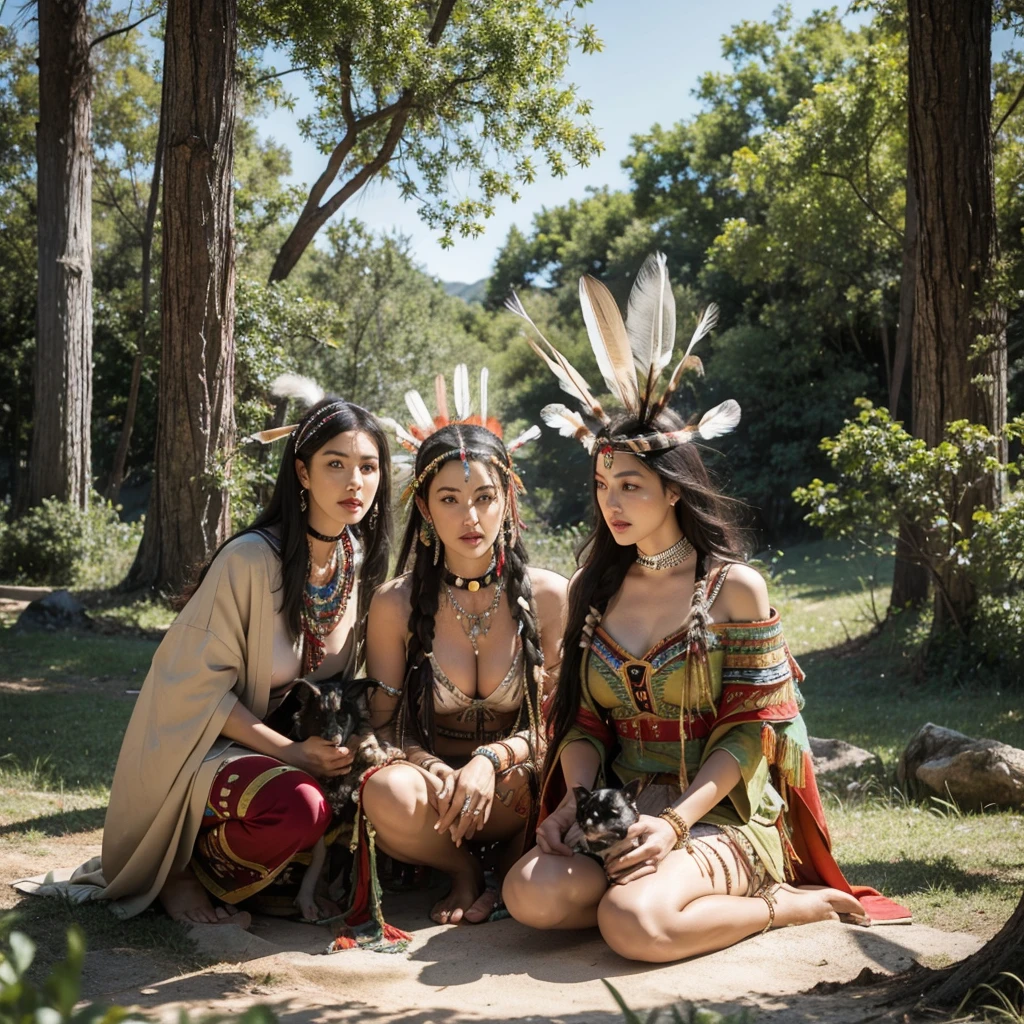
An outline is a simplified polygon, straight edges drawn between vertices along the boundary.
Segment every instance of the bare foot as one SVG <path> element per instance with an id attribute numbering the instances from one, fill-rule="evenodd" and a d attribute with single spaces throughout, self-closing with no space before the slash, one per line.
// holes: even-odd
<path id="1" fill-rule="evenodd" d="M 466 911 L 475 904 L 483 889 L 482 881 L 472 874 L 453 876 L 451 887 L 447 895 L 435 904 L 430 915 L 431 919 L 439 924 L 455 924 L 461 921 Z"/>
<path id="2" fill-rule="evenodd" d="M 169 876 L 158 896 L 159 901 L 168 915 L 174 920 L 187 923 L 204 924 L 233 924 L 247 931 L 251 924 L 251 915 L 230 905 L 214 907 L 207 892 L 188 866 L 184 871 Z"/>
<path id="3" fill-rule="evenodd" d="M 799 888 L 786 884 L 778 887 L 774 893 L 777 902 L 774 927 L 805 924 L 825 920 L 842 920 L 865 925 L 871 923 L 862 906 L 852 895 L 833 888 L 823 887 L 813 887 Z"/>
<path id="4" fill-rule="evenodd" d="M 487 921 L 494 910 L 500 903 L 499 893 L 497 889 L 487 887 L 476 900 L 465 912 L 463 919 L 466 923 L 475 924 Z"/>

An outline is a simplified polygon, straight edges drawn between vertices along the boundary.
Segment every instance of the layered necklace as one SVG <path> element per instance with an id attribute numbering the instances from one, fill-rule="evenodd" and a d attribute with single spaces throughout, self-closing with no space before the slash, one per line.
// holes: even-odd
<path id="1" fill-rule="evenodd" d="M 504 580 L 499 578 L 496 584 L 493 598 L 488 608 L 480 613 L 470 612 L 460 605 L 450 584 L 445 580 L 445 588 L 448 600 L 455 612 L 456 617 L 470 641 L 475 655 L 479 656 L 479 638 L 487 636 L 492 625 L 492 617 L 499 605 L 504 586 Z"/>
<path id="2" fill-rule="evenodd" d="M 663 570 L 677 566 L 685 562 L 693 552 L 695 548 L 685 536 L 664 551 L 650 555 L 646 555 L 637 548 L 636 564 L 651 570 Z"/>
<path id="3" fill-rule="evenodd" d="M 303 638 L 303 676 L 314 672 L 325 659 L 325 637 L 329 635 L 344 616 L 353 587 L 355 575 L 355 561 L 351 536 L 347 528 L 336 538 L 328 538 L 338 542 L 326 565 L 322 567 L 314 566 L 310 550 L 307 565 L 307 579 L 303 592 L 303 601 L 301 617 Z"/>

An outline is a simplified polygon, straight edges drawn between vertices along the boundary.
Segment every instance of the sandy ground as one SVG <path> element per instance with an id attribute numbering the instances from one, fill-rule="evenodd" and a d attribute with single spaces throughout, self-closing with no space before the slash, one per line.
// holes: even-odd
<path id="1" fill-rule="evenodd" d="M 757 1009 L 757 1022 L 859 1022 L 871 1015 L 872 986 L 831 990 L 860 976 L 867 981 L 905 970 L 916 961 L 943 965 L 972 953 L 983 941 L 973 935 L 944 933 L 921 925 L 864 928 L 830 923 L 776 931 L 709 956 L 661 967 L 624 961 L 608 949 L 595 932 L 539 933 L 507 920 L 481 926 L 434 927 L 426 916 L 433 896 L 422 892 L 387 896 L 388 920 L 415 934 L 408 952 L 390 955 L 355 950 L 328 956 L 319 954 L 329 939 L 328 929 L 259 917 L 248 934 L 232 926 L 196 926 L 193 937 L 216 965 L 189 975 L 175 975 L 159 958 L 133 949 L 96 950 L 87 955 L 83 993 L 88 999 L 143 1007 L 170 1021 L 182 1007 L 197 1012 L 237 1012 L 258 1002 L 271 1005 L 284 1024 L 367 1021 L 391 1024 L 459 1024 L 463 1022 L 552 1021 L 568 1024 L 610 1024 L 623 1019 L 600 979 L 608 979 L 637 1011 L 684 1001 L 722 1010 L 743 1005 Z M 98 834 L 46 840 L 48 867 L 54 855 L 71 865 L 97 852 Z M 0 878 L 8 880 L 41 870 L 39 856 L 0 848 Z M 0 895 L 0 909 L 15 905 L 19 895 L 7 887 Z"/>

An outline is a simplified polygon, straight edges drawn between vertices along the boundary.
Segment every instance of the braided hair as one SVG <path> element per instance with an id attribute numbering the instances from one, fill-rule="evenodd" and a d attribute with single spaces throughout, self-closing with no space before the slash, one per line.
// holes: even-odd
<path id="1" fill-rule="evenodd" d="M 595 477 L 592 473 L 593 527 L 574 552 L 580 568 L 569 588 L 564 654 L 548 720 L 549 750 L 556 751 L 572 728 L 582 699 L 582 677 L 590 651 L 590 634 L 614 595 L 618 592 L 637 553 L 635 545 L 618 545 L 598 507 Z M 697 571 L 689 618 L 690 639 L 703 648 L 687 664 L 706 658 L 707 638 L 706 588 L 708 563 L 712 557 L 729 562 L 742 560 L 742 538 L 733 509 L 736 502 L 722 494 L 713 483 L 694 442 L 643 455 L 643 462 L 662 479 L 662 486 L 675 485 L 681 496 L 674 506 L 678 526 L 697 551 Z M 637 419 L 622 415 L 602 431 L 610 436 L 634 436 L 651 430 L 651 423 L 641 424 Z M 684 427 L 684 422 L 673 410 L 665 409 L 652 421 L 655 428 L 666 433 Z M 545 778 L 557 767 L 552 755 L 545 763 Z M 598 444 L 594 451 L 595 464 L 600 452 Z"/>
<path id="2" fill-rule="evenodd" d="M 518 625 L 522 646 L 525 677 L 525 698 L 513 732 L 529 727 L 531 746 L 537 751 L 543 659 L 536 608 L 528 568 L 527 554 L 515 519 L 514 482 L 508 453 L 500 439 L 488 429 L 469 424 L 449 424 L 430 435 L 419 448 L 414 471 L 416 478 L 435 460 L 438 467 L 461 457 L 483 463 L 494 478 L 499 490 L 505 494 L 505 517 L 502 525 L 505 561 L 502 571 L 510 613 Z M 435 742 L 434 703 L 436 685 L 429 657 L 433 650 L 437 615 L 443 578 L 443 557 L 434 564 L 433 548 L 417 542 L 424 520 L 417 503 L 412 503 L 397 563 L 399 570 L 411 573 L 409 632 L 403 693 L 397 712 L 404 731 L 413 741 L 433 753 Z M 429 474 L 415 493 L 426 503 L 433 474 Z M 442 544 L 436 534 L 433 543 Z"/>

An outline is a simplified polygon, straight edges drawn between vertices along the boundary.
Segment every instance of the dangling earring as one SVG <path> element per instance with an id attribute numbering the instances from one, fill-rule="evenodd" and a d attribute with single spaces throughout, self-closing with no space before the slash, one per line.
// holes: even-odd
<path id="1" fill-rule="evenodd" d="M 306 495 L 306 491 L 303 487 L 300 490 L 300 500 L 299 504 L 301 512 L 306 512 L 308 507 L 307 502 Z"/>
<path id="2" fill-rule="evenodd" d="M 372 508 L 369 520 L 369 527 L 372 531 L 376 529 L 379 511 L 378 504 L 375 502 Z"/>
<path id="3" fill-rule="evenodd" d="M 441 548 L 442 545 L 439 537 L 436 533 L 436 530 L 431 530 L 434 534 L 433 566 L 437 567 L 439 563 Z"/>
<path id="4" fill-rule="evenodd" d="M 496 576 L 501 578 L 505 564 L 506 556 L 506 536 L 510 534 L 511 526 L 511 520 L 507 518 L 503 521 L 502 528 L 499 533 L 497 544 L 497 551 L 495 567 Z"/>
<path id="5" fill-rule="evenodd" d="M 434 538 L 432 524 L 429 519 L 423 519 L 419 532 L 419 542 L 425 547 L 429 548 L 433 543 Z"/>

